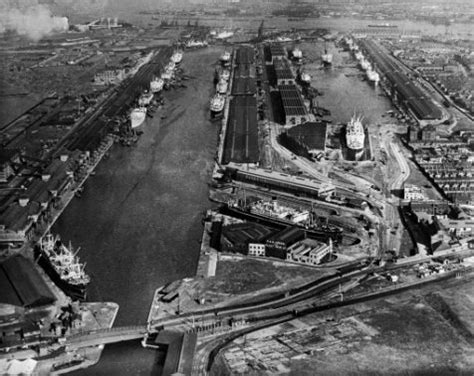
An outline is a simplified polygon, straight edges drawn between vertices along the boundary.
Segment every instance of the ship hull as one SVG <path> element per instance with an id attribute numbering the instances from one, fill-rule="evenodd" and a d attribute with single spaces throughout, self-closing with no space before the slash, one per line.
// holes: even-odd
<path id="1" fill-rule="evenodd" d="M 55 284 L 65 293 L 74 300 L 85 301 L 87 294 L 87 285 L 83 284 L 72 284 L 62 279 L 51 264 L 49 260 L 41 251 L 37 250 L 39 257 L 38 263 L 43 269 Z"/>

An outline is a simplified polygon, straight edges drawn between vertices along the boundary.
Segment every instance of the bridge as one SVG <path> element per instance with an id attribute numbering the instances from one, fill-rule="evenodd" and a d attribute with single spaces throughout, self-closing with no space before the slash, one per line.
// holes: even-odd
<path id="1" fill-rule="evenodd" d="M 76 349 L 85 347 L 102 345 L 119 342 L 143 338 L 147 331 L 146 326 L 126 326 L 122 327 L 117 327 L 94 330 L 76 334 L 66 337 L 64 345 L 69 349 Z"/>

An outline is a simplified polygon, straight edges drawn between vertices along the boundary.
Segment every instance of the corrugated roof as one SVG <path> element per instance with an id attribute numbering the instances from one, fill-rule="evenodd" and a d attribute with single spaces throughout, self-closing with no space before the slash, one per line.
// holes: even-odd
<path id="1" fill-rule="evenodd" d="M 295 85 L 279 85 L 278 88 L 281 96 L 283 108 L 286 116 L 290 115 L 307 115 L 307 110 L 300 93 Z"/>
<path id="2" fill-rule="evenodd" d="M 302 145 L 305 146 L 308 151 L 313 150 L 325 150 L 326 136 L 327 124 L 323 122 L 319 123 L 313 122 L 308 122 L 294 127 L 288 130 L 287 134 L 296 141 Z"/>
<path id="3" fill-rule="evenodd" d="M 228 164 L 229 162 L 242 163 L 256 163 L 259 159 L 257 118 L 256 99 L 251 96 L 240 96 L 232 99 L 230 104 L 229 117 L 224 148 L 223 164 Z"/>
<path id="4" fill-rule="evenodd" d="M 7 278 L 23 306 L 28 307 L 32 307 L 45 305 L 53 303 L 56 299 L 47 285 L 39 273 L 35 268 L 32 262 L 22 256 L 13 256 L 4 261 L 1 266 Z"/>

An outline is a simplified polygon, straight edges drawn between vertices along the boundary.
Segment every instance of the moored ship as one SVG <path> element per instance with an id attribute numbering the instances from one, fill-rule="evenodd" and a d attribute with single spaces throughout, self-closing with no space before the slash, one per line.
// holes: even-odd
<path id="1" fill-rule="evenodd" d="M 220 80 L 216 86 L 216 92 L 219 94 L 226 94 L 228 87 L 228 83 L 226 81 L 222 80 L 221 81 Z"/>
<path id="2" fill-rule="evenodd" d="M 175 51 L 171 57 L 171 63 L 172 61 L 175 65 L 179 65 L 181 62 L 183 57 L 183 53 L 180 51 Z"/>
<path id="3" fill-rule="evenodd" d="M 164 80 L 161 78 L 157 78 L 155 77 L 150 83 L 150 91 L 153 93 L 159 93 L 163 88 L 164 84 Z"/>
<path id="4" fill-rule="evenodd" d="M 130 115 L 131 126 L 132 130 L 134 128 L 140 127 L 138 126 L 142 125 L 146 118 L 147 110 L 145 107 L 138 107 L 133 109 Z"/>
<path id="5" fill-rule="evenodd" d="M 361 151 L 364 149 L 365 136 L 364 129 L 362 122 L 362 117 L 357 117 L 354 115 L 349 122 L 346 127 L 346 143 L 348 148 L 356 152 Z"/>
<path id="6" fill-rule="evenodd" d="M 41 239 L 36 249 L 39 257 L 38 262 L 43 268 L 57 286 L 61 288 L 65 293 L 75 300 L 85 300 L 88 285 L 90 281 L 90 277 L 85 272 L 85 264 L 80 263 L 77 255 L 79 248 L 74 252 L 71 246 L 67 247 L 62 243 L 59 237 L 48 234 Z"/>
<path id="7" fill-rule="evenodd" d="M 140 96 L 138 100 L 138 103 L 140 107 L 144 107 L 150 104 L 153 98 L 153 92 L 149 91 L 144 91 Z"/>
<path id="8" fill-rule="evenodd" d="M 220 57 L 220 61 L 222 65 L 226 67 L 230 65 L 231 61 L 231 53 L 228 51 L 224 51 L 224 52 Z"/>
<path id="9" fill-rule="evenodd" d="M 218 71 L 218 77 L 219 81 L 221 80 L 228 81 L 230 77 L 230 71 L 226 69 L 222 69 Z"/>
<path id="10" fill-rule="evenodd" d="M 225 103 L 225 96 L 219 94 L 215 94 L 211 99 L 210 104 L 210 109 L 213 114 L 217 114 L 221 113 L 224 107 Z"/>

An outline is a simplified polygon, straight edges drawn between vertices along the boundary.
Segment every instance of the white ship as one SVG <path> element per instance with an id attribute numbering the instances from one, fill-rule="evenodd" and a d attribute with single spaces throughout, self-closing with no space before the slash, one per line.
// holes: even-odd
<path id="1" fill-rule="evenodd" d="M 145 91 L 145 92 L 141 94 L 138 100 L 138 103 L 140 107 L 144 107 L 150 104 L 153 98 L 153 92 L 149 91 Z"/>
<path id="2" fill-rule="evenodd" d="M 155 77 L 150 83 L 150 91 L 153 93 L 159 93 L 163 88 L 164 84 L 164 80 L 161 78 L 157 78 Z"/>
<path id="3" fill-rule="evenodd" d="M 183 57 L 183 53 L 180 51 L 175 51 L 171 57 L 171 63 L 172 61 L 175 65 L 179 65 L 181 62 Z"/>
<path id="4" fill-rule="evenodd" d="M 364 58 L 363 57 L 360 61 L 361 68 L 364 70 L 368 70 L 370 66 L 370 63 Z"/>
<path id="5" fill-rule="evenodd" d="M 346 127 L 346 141 L 348 148 L 349 148 L 355 151 L 361 151 L 364 147 L 365 136 L 364 129 L 362 122 L 362 117 L 357 117 L 354 115 L 349 122 Z"/>
<path id="6" fill-rule="evenodd" d="M 231 59 L 231 53 L 228 51 L 224 51 L 224 53 L 220 56 L 220 60 L 222 64 L 222 65 L 226 66 L 230 65 Z"/>
<path id="7" fill-rule="evenodd" d="M 303 57 L 302 51 L 299 48 L 295 47 L 292 52 L 292 56 L 293 60 L 300 61 Z"/>
<path id="8" fill-rule="evenodd" d="M 193 40 L 189 40 L 185 43 L 185 47 L 188 48 L 192 48 L 207 47 L 207 45 L 208 45 L 206 41 L 198 40 L 197 40 L 191 39 Z"/>
<path id="9" fill-rule="evenodd" d="M 225 96 L 219 94 L 215 94 L 211 99 L 210 104 L 210 108 L 211 112 L 215 113 L 219 113 L 223 110 L 225 103 Z"/>
<path id="10" fill-rule="evenodd" d="M 310 214 L 308 210 L 299 210 L 281 205 L 278 201 L 274 200 L 270 202 L 262 200 L 256 202 L 250 206 L 250 211 L 251 213 L 287 221 L 296 224 L 304 223 L 308 222 L 310 218 Z"/>
<path id="11" fill-rule="evenodd" d="M 378 84 L 380 80 L 380 77 L 378 73 L 376 71 L 369 67 L 369 68 L 366 72 L 368 80 L 375 85 L 379 85 Z"/>
<path id="12" fill-rule="evenodd" d="M 221 81 L 220 80 L 216 86 L 216 92 L 219 94 L 226 94 L 228 87 L 228 83 L 226 81 L 222 80 Z"/>
<path id="13" fill-rule="evenodd" d="M 130 115 L 131 127 L 132 129 L 138 127 L 143 124 L 146 118 L 147 111 L 146 107 L 138 107 L 133 109 Z"/>
<path id="14" fill-rule="evenodd" d="M 215 39 L 222 40 L 224 40 L 230 38 L 234 35 L 234 32 L 229 30 L 225 30 L 216 34 Z"/>

